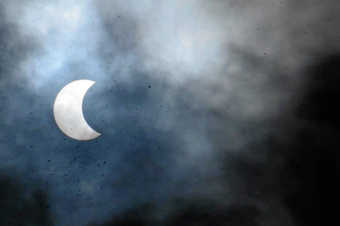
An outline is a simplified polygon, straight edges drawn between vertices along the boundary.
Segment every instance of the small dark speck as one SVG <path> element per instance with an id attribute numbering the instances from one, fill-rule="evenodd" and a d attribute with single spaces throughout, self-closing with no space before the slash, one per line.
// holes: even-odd
<path id="1" fill-rule="evenodd" d="M 47 161 L 50 162 L 50 160 Z"/>
<path id="2" fill-rule="evenodd" d="M 148 86 L 148 88 L 151 88 L 151 86 Z"/>

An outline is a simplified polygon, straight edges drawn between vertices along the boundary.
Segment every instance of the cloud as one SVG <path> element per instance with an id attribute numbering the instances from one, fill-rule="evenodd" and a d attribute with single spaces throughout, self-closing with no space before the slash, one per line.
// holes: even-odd
<path id="1" fill-rule="evenodd" d="M 38 183 L 26 182 L 19 177 L 14 175 L 9 176 L 9 172 L 1 172 L 0 177 L 0 212 L 1 224 L 5 226 L 10 225 L 35 225 L 40 226 L 53 225 L 53 218 L 51 213 L 50 204 L 46 192 L 42 190 L 42 186 L 38 186 Z"/>
<path id="2" fill-rule="evenodd" d="M 115 213 L 109 220 L 92 224 L 105 226 L 116 225 L 247 225 L 287 225 L 291 226 L 318 225 L 328 222 L 333 222 L 337 220 L 336 209 L 330 208 L 339 197 L 339 187 L 334 179 L 339 177 L 340 172 L 338 151 L 339 143 L 337 137 L 339 126 L 339 122 L 334 105 L 338 99 L 336 84 L 339 71 L 338 62 L 339 58 L 338 54 L 332 54 L 321 57 L 306 68 L 306 75 L 310 75 L 308 83 L 299 98 L 299 103 L 295 111 L 294 124 L 287 125 L 287 121 L 276 123 L 277 133 L 270 133 L 261 140 L 241 148 L 237 153 L 225 152 L 221 170 L 223 174 L 214 174 L 205 182 L 204 190 L 201 183 L 199 188 L 200 192 L 192 192 L 197 195 L 178 197 L 171 197 L 165 200 L 152 202 L 132 208 L 122 213 Z M 214 191 L 214 181 L 221 183 L 221 193 Z"/>
<path id="3" fill-rule="evenodd" d="M 136 208 L 138 217 L 132 219 L 142 224 L 153 220 L 153 200 L 161 201 L 181 197 L 183 201 L 176 204 L 164 204 L 162 208 L 167 215 L 165 223 L 183 222 L 190 216 L 200 218 L 207 223 L 217 225 L 219 221 L 244 223 L 241 217 L 235 220 L 232 215 L 247 215 L 246 224 L 274 225 L 269 223 L 276 220 L 286 225 L 300 224 L 310 210 L 300 214 L 296 207 L 306 208 L 311 201 L 289 201 L 290 197 L 300 197 L 313 183 L 304 172 L 299 173 L 300 158 L 310 162 L 305 171 L 323 172 L 323 165 L 332 165 L 331 158 L 326 156 L 323 164 L 315 163 L 321 154 L 316 148 L 335 150 L 322 145 L 336 143 L 331 131 L 336 130 L 337 113 L 331 106 L 336 104 L 336 88 L 330 84 L 338 82 L 335 75 L 327 81 L 323 74 L 337 74 L 336 64 L 339 47 L 337 26 L 338 22 L 338 7 L 330 1 L 179 1 L 32 1 L 24 3 L 13 1 L 2 3 L 0 45 L 1 113 L 0 151 L 2 168 L 14 167 L 26 177 L 35 177 L 49 182 L 52 186 L 50 197 L 56 207 L 56 225 L 85 225 L 91 221 L 104 221 L 114 214 L 107 224 L 128 222 L 130 214 L 124 214 L 125 210 Z M 77 79 L 90 79 L 97 82 L 86 95 L 83 108 L 86 119 L 95 130 L 103 134 L 99 139 L 85 143 L 79 143 L 63 136 L 55 125 L 52 112 L 52 104 L 57 93 L 66 84 Z M 228 213 L 222 216 L 209 210 L 215 206 Z M 305 144 L 300 134 L 307 134 L 313 144 Z M 325 192 L 317 189 L 309 194 L 318 200 L 317 191 Z M 196 209 L 198 200 L 203 200 L 202 208 Z M 139 208 L 140 203 L 147 203 L 148 208 Z M 318 187 L 322 182 L 321 178 L 316 181 Z M 305 152 L 313 154 L 306 157 Z"/>
<path id="4" fill-rule="evenodd" d="M 334 33 L 335 22 L 326 23 L 325 17 L 333 18 L 328 21 L 336 21 L 335 11 L 330 2 L 316 4 L 312 3 L 274 1 L 248 2 L 216 1 L 203 10 L 205 14 L 211 15 L 210 21 L 214 21 L 219 29 L 213 30 L 220 36 L 217 45 L 220 52 L 212 50 L 219 67 L 210 67 L 209 62 L 200 61 L 199 49 L 185 51 L 194 55 L 176 54 L 176 47 L 182 44 L 188 48 L 199 43 L 203 37 L 199 35 L 188 36 L 191 42 L 180 43 L 180 29 L 185 30 L 185 20 L 181 20 L 181 13 L 187 8 L 176 8 L 176 3 L 167 5 L 165 12 L 154 10 L 152 6 L 137 9 L 144 13 L 128 15 L 140 19 L 142 26 L 155 19 L 155 28 L 159 23 L 164 29 L 155 29 L 155 34 L 149 32 L 141 33 L 141 41 L 150 44 L 142 48 L 149 56 L 145 62 L 148 71 L 156 71 L 146 75 L 163 82 L 168 89 L 163 89 L 165 106 L 171 106 L 171 113 L 162 115 L 156 123 L 158 129 L 173 132 L 180 141 L 179 157 L 176 167 L 188 170 L 181 181 L 195 180 L 200 182 L 186 195 L 188 204 L 197 194 L 200 200 L 206 198 L 226 207 L 226 212 L 234 205 L 233 201 L 255 205 L 261 220 L 256 221 L 257 225 L 272 225 L 271 221 L 278 221 L 283 225 L 318 225 L 324 216 L 331 217 L 328 213 L 321 211 L 318 192 L 325 194 L 320 187 L 325 181 L 315 175 L 316 182 L 312 183 L 314 177 L 306 175 L 310 169 L 315 174 L 338 174 L 338 170 L 330 171 L 322 167 L 328 164 L 333 167 L 332 154 L 321 151 L 328 149 L 328 144 L 337 145 L 322 136 L 322 131 L 306 131 L 310 127 L 323 127 L 327 125 L 320 121 L 329 119 L 323 115 L 330 106 L 325 99 L 331 98 L 330 103 L 335 103 L 331 97 L 336 96 L 331 84 L 322 74 L 334 73 L 336 57 L 326 61 L 332 63 L 321 63 L 321 72 L 311 82 L 325 84 L 313 91 L 310 81 L 310 74 L 321 59 L 328 55 L 338 51 L 338 42 L 333 42 L 336 37 Z M 149 218 L 138 217 L 134 219 L 127 211 L 126 224 L 132 224 L 129 220 L 137 220 L 141 224 L 152 224 Z M 197 70 L 191 63 L 192 55 L 196 64 L 200 63 L 209 68 L 209 72 Z M 302 134 L 314 137 L 308 145 L 300 136 Z M 168 41 L 160 49 L 157 45 L 157 38 Z M 115 216 L 106 225 L 115 224 L 121 216 Z M 193 5 L 195 13 L 200 14 L 201 6 Z M 169 65 L 170 71 L 181 77 L 177 81 L 165 65 Z M 175 11 L 176 20 L 171 20 L 169 15 Z M 320 111 L 322 116 L 318 120 L 314 114 Z M 181 208 L 175 215 L 187 212 Z M 335 132 L 327 127 L 327 135 Z M 304 173 L 294 174 L 299 171 L 300 164 Z M 313 220 L 307 217 L 310 213 L 314 214 Z M 305 193 L 309 194 L 308 198 L 301 198 Z M 335 117 L 331 117 L 331 122 L 337 121 Z M 305 167 L 303 161 L 310 162 Z M 324 42 L 333 48 L 325 47 Z M 154 64 L 146 63 L 151 59 Z M 205 183 L 200 179 L 206 177 Z M 318 161 L 321 154 L 323 160 Z M 199 17 L 195 22 L 201 22 Z"/>

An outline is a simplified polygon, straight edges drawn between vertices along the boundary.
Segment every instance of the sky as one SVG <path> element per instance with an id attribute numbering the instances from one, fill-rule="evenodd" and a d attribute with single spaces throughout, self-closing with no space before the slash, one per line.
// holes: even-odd
<path id="1" fill-rule="evenodd" d="M 340 71 L 340 4 L 334 0 L 256 0 L 244 1 L 224 0 L 146 1 L 126 0 L 47 0 L 1 0 L 0 5 L 0 225 L 102 226 L 121 225 L 185 225 L 290 226 L 321 225 L 336 219 L 335 211 L 329 207 L 339 196 L 336 180 L 340 173 L 338 148 L 339 118 L 337 87 Z M 78 141 L 68 137 L 60 131 L 53 118 L 53 103 L 59 91 L 67 84 L 81 78 L 96 82 L 85 95 L 83 109 L 85 120 L 102 136 L 89 141 Z"/>

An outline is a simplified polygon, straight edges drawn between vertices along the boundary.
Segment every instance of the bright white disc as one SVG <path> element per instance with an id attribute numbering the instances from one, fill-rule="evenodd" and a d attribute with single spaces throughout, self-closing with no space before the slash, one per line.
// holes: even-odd
<path id="1" fill-rule="evenodd" d="M 82 105 L 84 97 L 87 91 L 95 82 L 90 80 L 78 80 L 70 83 L 61 89 L 56 98 L 54 103 L 53 110 L 55 120 L 59 128 L 63 133 L 72 138 L 78 140 L 89 140 L 94 139 L 100 136 L 101 134 L 92 129 L 87 123 L 84 117 L 82 109 Z"/>

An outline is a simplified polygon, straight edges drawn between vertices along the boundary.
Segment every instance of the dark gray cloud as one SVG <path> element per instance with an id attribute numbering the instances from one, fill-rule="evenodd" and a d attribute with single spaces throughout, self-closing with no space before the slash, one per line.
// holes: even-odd
<path id="1" fill-rule="evenodd" d="M 32 182 L 22 178 L 11 171 L 12 172 L 1 172 L 0 177 L 0 202 L 1 212 L 0 210 L 1 224 L 5 225 L 53 225 L 53 216 L 50 210 L 50 204 L 46 193 L 46 186 L 41 183 L 41 181 L 36 181 Z"/>
<path id="2" fill-rule="evenodd" d="M 176 211 L 171 210 L 165 215 L 160 213 L 163 211 L 153 205 L 143 205 L 139 208 L 134 208 L 121 215 L 112 217 L 110 220 L 100 225 L 108 226 L 115 225 L 122 225 L 126 226 L 135 225 L 164 225 L 168 226 L 177 225 L 225 225 L 226 222 L 229 225 L 255 225 L 254 217 L 259 215 L 258 210 L 250 206 L 243 206 L 239 208 L 234 207 L 232 208 L 226 208 L 210 201 L 205 200 L 197 201 L 172 200 L 172 202 L 166 204 L 170 206 L 174 209 L 176 208 Z M 92 225 L 96 226 L 97 224 Z"/>

